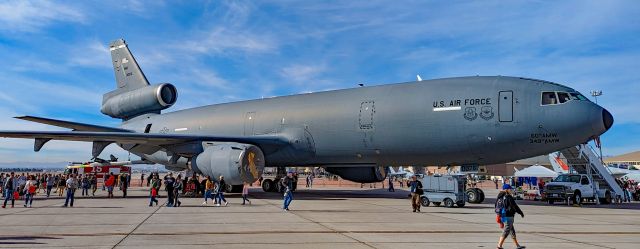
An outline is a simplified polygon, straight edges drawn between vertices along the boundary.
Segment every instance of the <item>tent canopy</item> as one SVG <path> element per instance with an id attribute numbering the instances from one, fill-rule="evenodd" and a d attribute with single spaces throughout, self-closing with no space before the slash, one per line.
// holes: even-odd
<path id="1" fill-rule="evenodd" d="M 543 166 L 539 165 L 533 165 L 522 170 L 518 171 L 514 174 L 514 176 L 519 177 L 545 177 L 554 178 L 558 176 L 558 173 L 555 172 Z"/>

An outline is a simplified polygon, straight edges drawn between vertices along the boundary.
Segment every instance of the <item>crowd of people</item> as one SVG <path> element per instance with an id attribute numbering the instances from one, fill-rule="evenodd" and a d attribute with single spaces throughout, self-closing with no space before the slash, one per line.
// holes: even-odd
<path id="1" fill-rule="evenodd" d="M 36 174 L 11 172 L 9 173 L 0 173 L 0 192 L 2 192 L 3 203 L 2 208 L 6 208 L 8 203 L 11 207 L 15 207 L 15 200 L 24 200 L 24 207 L 32 207 L 35 196 L 41 193 L 48 198 L 53 194 L 59 197 L 65 197 L 65 203 L 62 207 L 73 207 L 76 191 L 80 188 L 82 197 L 95 197 L 98 186 L 98 177 L 94 174 L 74 174 L 34 173 Z M 108 197 L 113 197 L 113 187 L 117 184 L 123 192 L 123 197 L 126 197 L 126 189 L 130 183 L 127 174 L 120 174 L 120 179 L 116 181 L 116 177 L 111 173 L 104 178 L 106 178 L 104 186 L 110 189 Z"/>

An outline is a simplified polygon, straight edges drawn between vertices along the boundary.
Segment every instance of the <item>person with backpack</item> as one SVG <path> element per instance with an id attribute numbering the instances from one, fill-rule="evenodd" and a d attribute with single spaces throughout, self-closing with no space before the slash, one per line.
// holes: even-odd
<path id="1" fill-rule="evenodd" d="M 24 192 L 25 198 L 25 202 L 24 207 L 28 207 L 29 208 L 32 206 L 33 198 L 36 193 L 37 189 L 36 177 L 34 176 L 28 176 L 27 181 L 25 184 Z"/>
<path id="2" fill-rule="evenodd" d="M 420 198 L 423 193 L 423 186 L 421 182 L 422 181 L 418 181 L 416 175 L 412 176 L 412 180 L 408 183 L 409 188 L 410 186 L 411 198 L 411 202 L 413 210 L 413 212 L 420 212 L 420 206 L 421 208 L 420 202 Z"/>
<path id="3" fill-rule="evenodd" d="M 514 226 L 514 217 L 516 213 L 520 214 L 523 219 L 525 215 L 515 201 L 511 193 L 512 189 L 511 185 L 505 184 L 503 187 L 503 191 L 500 192 L 496 198 L 495 209 L 496 214 L 500 216 L 500 220 L 504 225 L 504 229 L 502 234 L 499 240 L 497 248 L 502 249 L 503 243 L 510 234 L 518 249 L 523 249 L 527 247 L 521 246 L 518 241 L 516 237 L 516 232 Z"/>
<path id="4" fill-rule="evenodd" d="M 75 192 L 78 186 L 78 182 L 74 174 L 70 174 L 66 182 L 67 193 L 66 194 L 65 205 L 64 203 L 63 207 L 67 207 L 68 206 L 73 207 L 74 202 L 74 198 Z"/>
<path id="5" fill-rule="evenodd" d="M 13 208 L 15 203 L 14 192 L 16 188 L 16 181 L 14 172 L 12 172 L 8 175 L 4 181 L 3 189 L 5 194 L 5 199 L 2 208 L 6 208 L 7 203 L 10 199 L 11 201 L 11 207 Z"/>
<path id="6" fill-rule="evenodd" d="M 173 192 L 174 198 L 174 207 L 179 207 L 181 206 L 181 202 L 179 201 L 179 197 L 184 187 L 184 183 L 183 183 L 181 175 L 179 174 L 176 179 L 174 183 L 174 189 L 173 187 L 174 194 Z"/>

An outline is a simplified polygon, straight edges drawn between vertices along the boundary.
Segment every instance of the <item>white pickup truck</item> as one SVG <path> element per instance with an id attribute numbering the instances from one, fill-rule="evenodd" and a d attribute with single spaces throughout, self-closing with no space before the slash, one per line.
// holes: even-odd
<path id="1" fill-rule="evenodd" d="M 596 198 L 600 198 L 600 202 L 605 204 L 611 202 L 612 195 L 610 191 L 605 189 L 599 189 L 597 182 L 595 188 L 593 184 L 586 175 L 580 174 L 562 174 L 546 185 L 544 191 L 549 204 L 552 204 L 556 201 L 571 201 L 575 204 L 581 204 L 585 200 L 596 200 Z"/>

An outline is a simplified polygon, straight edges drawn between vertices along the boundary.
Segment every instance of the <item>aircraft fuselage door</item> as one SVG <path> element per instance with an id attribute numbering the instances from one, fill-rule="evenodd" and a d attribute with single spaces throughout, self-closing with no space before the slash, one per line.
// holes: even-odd
<path id="1" fill-rule="evenodd" d="M 513 91 L 500 91 L 499 94 L 499 102 L 498 107 L 499 121 L 502 122 L 512 122 L 513 120 Z"/>
<path id="2" fill-rule="evenodd" d="M 247 136 L 254 135 L 254 126 L 256 117 L 256 113 L 254 112 L 248 112 L 245 114 L 244 121 L 244 135 Z"/>
<path id="3" fill-rule="evenodd" d="M 374 122 L 375 106 L 374 101 L 364 101 L 366 102 L 361 102 L 359 116 L 359 126 L 360 130 L 366 131 L 370 131 L 374 129 Z"/>

